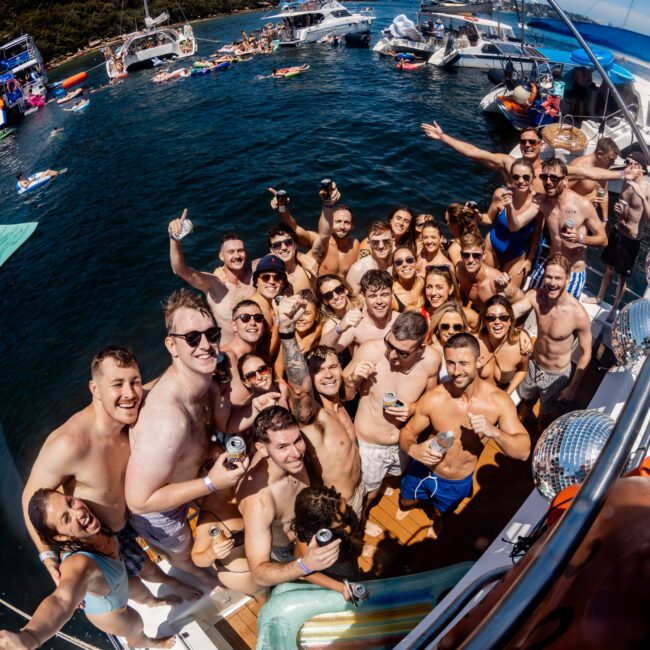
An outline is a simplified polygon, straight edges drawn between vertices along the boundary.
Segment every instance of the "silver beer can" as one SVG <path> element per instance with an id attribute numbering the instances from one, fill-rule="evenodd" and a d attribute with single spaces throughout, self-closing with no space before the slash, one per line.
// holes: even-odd
<path id="1" fill-rule="evenodd" d="M 239 436 L 233 436 L 227 440 L 226 445 L 227 459 L 229 463 L 242 463 L 246 457 L 246 445 L 244 439 Z"/>

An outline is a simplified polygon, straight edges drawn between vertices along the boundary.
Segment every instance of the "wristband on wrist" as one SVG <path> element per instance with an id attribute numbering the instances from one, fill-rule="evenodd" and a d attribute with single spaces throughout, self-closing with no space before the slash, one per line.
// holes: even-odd
<path id="1" fill-rule="evenodd" d="M 312 571 L 308 569 L 304 563 L 302 558 L 298 558 L 296 561 L 298 565 L 302 572 L 306 575 L 308 575 L 312 573 Z"/>
<path id="2" fill-rule="evenodd" d="M 58 561 L 59 561 L 59 556 L 56 552 L 51 550 L 47 550 L 39 554 L 39 560 L 43 563 L 44 563 L 46 559 L 52 559 Z"/>
<path id="3" fill-rule="evenodd" d="M 295 329 L 294 331 L 284 332 L 279 332 L 279 336 L 280 340 L 290 340 L 295 338 Z"/>
<path id="4" fill-rule="evenodd" d="M 210 493 L 214 493 L 217 489 L 209 477 L 209 476 L 206 475 L 203 479 L 204 482 Z"/>
<path id="5" fill-rule="evenodd" d="M 621 180 L 624 180 L 625 178 L 625 170 L 621 168 L 620 175 Z"/>

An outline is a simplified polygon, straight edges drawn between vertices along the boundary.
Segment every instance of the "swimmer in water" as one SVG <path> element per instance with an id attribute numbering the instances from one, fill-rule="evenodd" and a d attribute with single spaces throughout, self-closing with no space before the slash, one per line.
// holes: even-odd
<path id="1" fill-rule="evenodd" d="M 62 127 L 54 126 L 50 133 L 50 137 L 53 137 L 60 134 L 64 129 Z"/>

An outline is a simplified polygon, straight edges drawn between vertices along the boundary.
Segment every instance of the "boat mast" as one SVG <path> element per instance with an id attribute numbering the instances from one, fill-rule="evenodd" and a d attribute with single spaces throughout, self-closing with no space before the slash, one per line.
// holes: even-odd
<path id="1" fill-rule="evenodd" d="M 144 4 L 144 8 L 145 14 L 146 19 L 151 19 L 149 11 L 148 4 L 147 0 L 143 0 Z"/>
<path id="2" fill-rule="evenodd" d="M 549 5 L 555 10 L 587 54 L 603 79 L 621 111 L 630 125 L 631 128 L 646 159 L 650 161 L 650 151 L 636 123 L 615 86 L 605 71 L 590 47 L 586 42 L 565 13 L 558 4 L 556 0 L 547 0 Z"/>

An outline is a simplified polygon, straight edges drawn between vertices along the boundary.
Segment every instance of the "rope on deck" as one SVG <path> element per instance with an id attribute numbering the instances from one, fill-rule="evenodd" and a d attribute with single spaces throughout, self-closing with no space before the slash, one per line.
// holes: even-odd
<path id="1" fill-rule="evenodd" d="M 59 631 L 54 635 L 76 646 L 85 650 L 102 650 L 98 647 Z M 30 615 L 4 600 L 0 597 L 0 604 L 4 605 L 13 612 L 18 614 L 29 621 L 32 617 Z"/>

